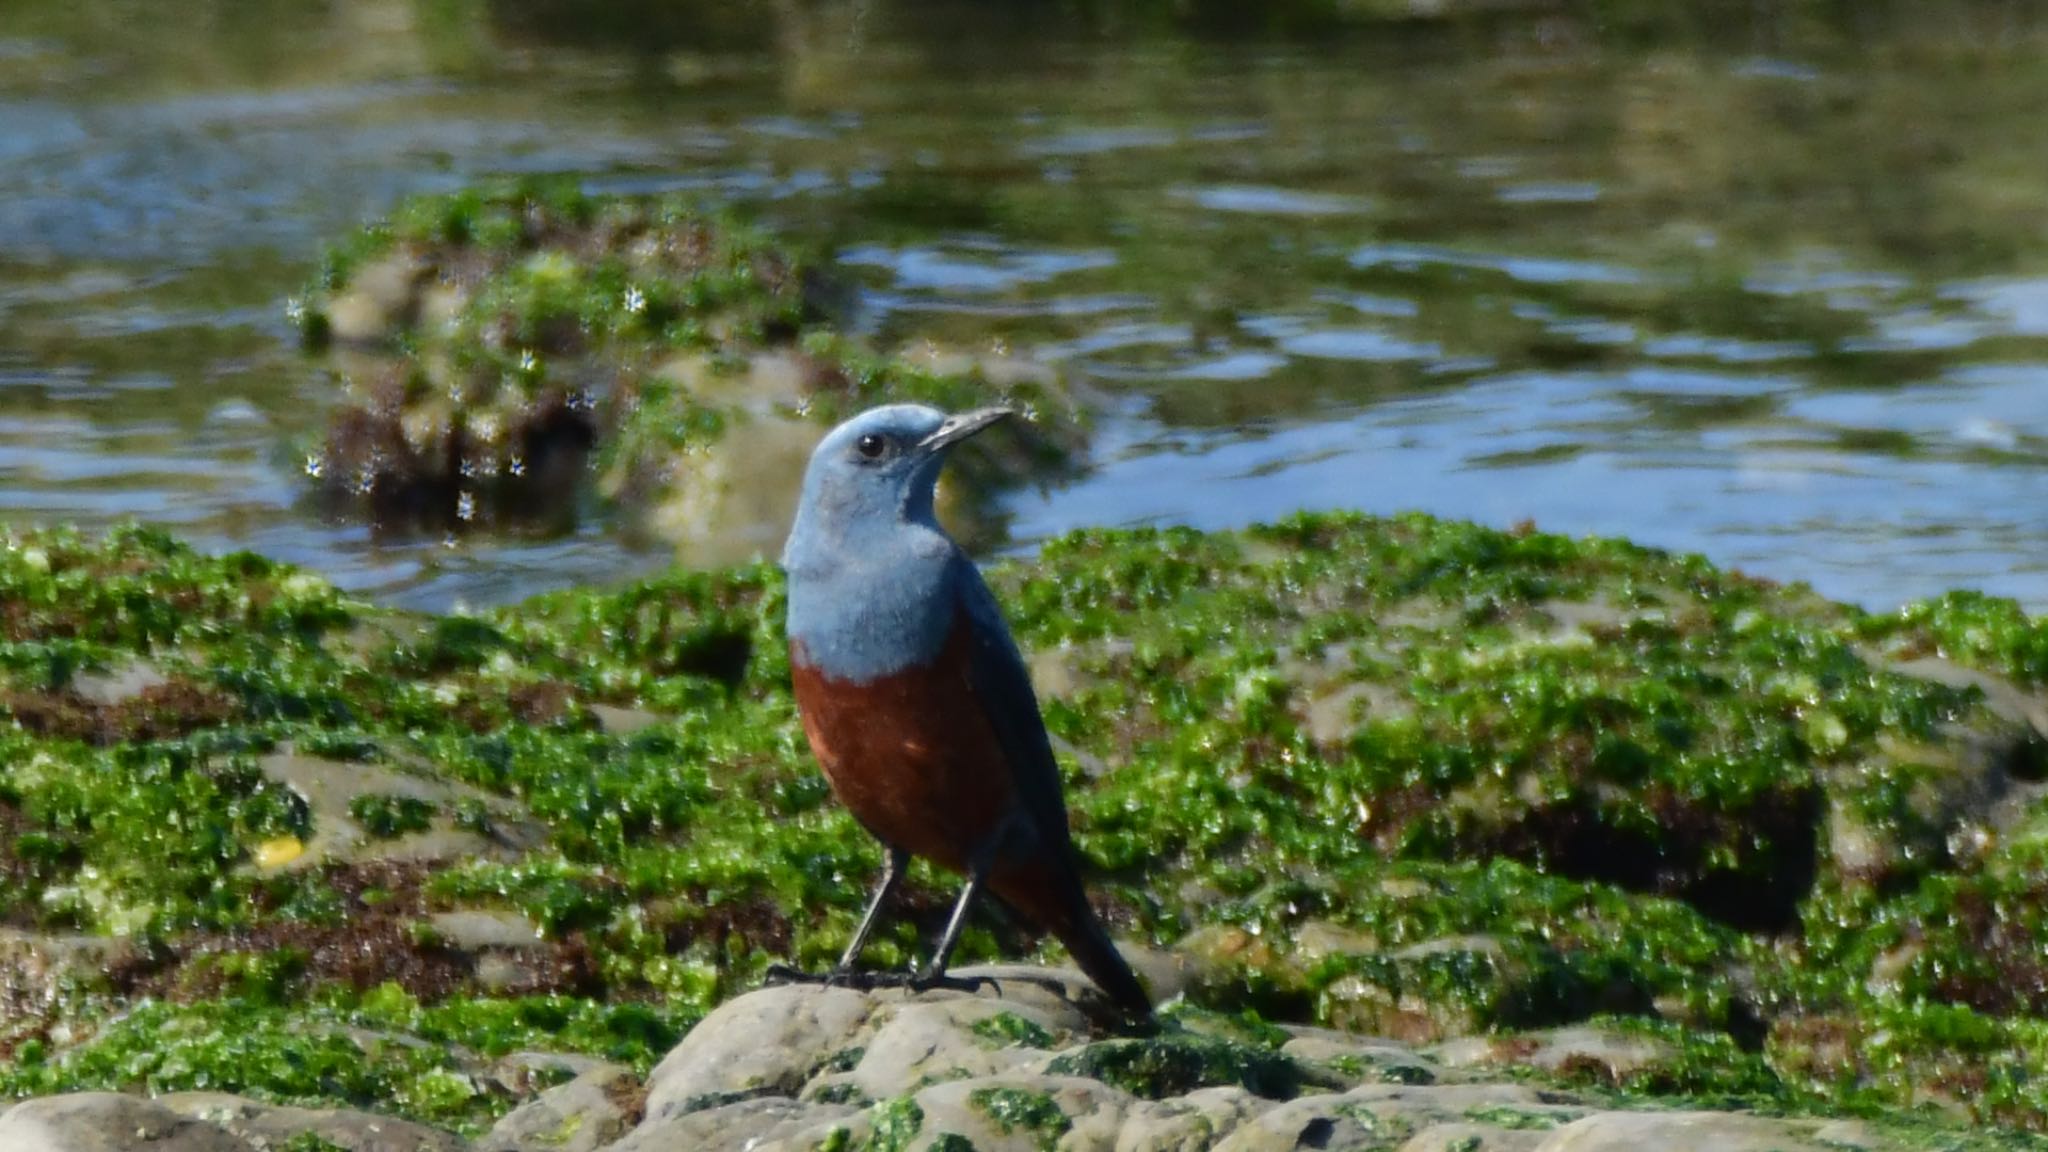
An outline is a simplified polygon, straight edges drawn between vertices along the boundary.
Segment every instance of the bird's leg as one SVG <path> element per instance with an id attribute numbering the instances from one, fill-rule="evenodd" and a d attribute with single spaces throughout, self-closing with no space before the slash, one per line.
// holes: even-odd
<path id="1" fill-rule="evenodd" d="M 892 983 L 891 974 L 857 972 L 855 965 L 880 916 L 882 908 L 902 878 L 908 864 L 908 853 L 890 846 L 885 853 L 884 868 L 852 939 L 836 968 L 824 973 L 808 973 L 789 965 L 777 963 L 766 968 L 765 979 L 771 983 L 793 983 L 838 984 L 865 989 Z M 903 976 L 893 982 L 907 982 L 908 976 Z"/>
<path id="2" fill-rule="evenodd" d="M 946 977 L 946 970 L 972 908 L 984 885 L 1014 822 L 1006 822 L 971 859 L 966 881 L 927 968 L 913 980 L 912 986 L 921 989 L 944 987 L 973 991 L 994 981 L 985 979 L 957 980 Z"/>
<path id="3" fill-rule="evenodd" d="M 890 846 L 886 851 L 884 868 L 869 903 L 857 928 L 835 971 L 835 975 L 849 975 L 854 972 L 857 960 L 878 921 L 882 908 L 900 881 L 908 864 L 908 852 Z"/>

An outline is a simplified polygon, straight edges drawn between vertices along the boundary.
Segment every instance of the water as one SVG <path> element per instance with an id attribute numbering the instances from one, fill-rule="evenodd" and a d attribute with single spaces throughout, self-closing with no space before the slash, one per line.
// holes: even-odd
<path id="1" fill-rule="evenodd" d="M 1102 6 L 970 8 L 892 3 L 570 5 L 550 0 L 202 0 L 6 0 L 0 7 L 0 516 L 12 523 L 157 521 L 208 547 L 251 546 L 405 605 L 482 603 L 659 566 L 672 557 L 595 519 L 567 539 L 394 541 L 318 517 L 303 501 L 302 466 L 332 389 L 291 344 L 283 303 L 308 278 L 322 244 L 406 194 L 506 171 L 577 171 L 602 190 L 690 189 L 743 203 L 787 234 L 836 253 L 863 286 L 857 325 L 878 342 L 1030 350 L 1102 397 L 1094 470 L 1074 484 L 1013 499 L 1015 546 L 1079 525 L 1184 522 L 1220 528 L 1311 506 L 1401 510 L 1632 536 L 1878 607 L 1966 584 L 2048 607 L 2048 20 L 2023 3 L 1657 5 L 1601 24 L 1558 2 L 1448 19 L 1316 26 L 1316 3 L 1258 8 L 1287 29 L 1200 28 Z"/>

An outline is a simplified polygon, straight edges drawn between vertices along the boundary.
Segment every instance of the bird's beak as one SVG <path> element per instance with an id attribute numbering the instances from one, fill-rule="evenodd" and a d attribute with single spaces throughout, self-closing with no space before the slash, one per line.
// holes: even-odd
<path id="1" fill-rule="evenodd" d="M 937 430 L 916 445 L 921 450 L 930 452 L 942 449 L 973 436 L 995 423 L 1015 413 L 1009 407 L 996 406 L 949 416 Z"/>

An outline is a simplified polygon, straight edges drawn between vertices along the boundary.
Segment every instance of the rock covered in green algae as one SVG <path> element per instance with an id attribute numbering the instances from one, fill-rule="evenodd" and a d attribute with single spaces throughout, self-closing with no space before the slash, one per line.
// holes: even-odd
<path id="1" fill-rule="evenodd" d="M 329 351 L 346 394 L 307 470 L 325 501 L 392 527 L 546 526 L 572 521 L 595 473 L 597 495 L 627 505 L 660 537 L 686 543 L 700 567 L 774 552 L 810 449 L 830 422 L 876 402 L 910 399 L 959 408 L 1006 400 L 1033 414 L 967 456 L 962 480 L 971 494 L 1071 467 L 1082 444 L 1079 410 L 1053 373 L 1002 357 L 926 360 L 878 355 L 831 331 L 825 303 L 834 292 L 820 266 L 732 217 L 678 197 L 591 197 L 563 181 L 526 181 L 415 199 L 331 253 L 316 289 L 292 305 L 308 344 Z M 968 527 L 984 529 L 992 508 L 954 500 Z"/>
<path id="2" fill-rule="evenodd" d="M 1053 542 L 1037 561 L 992 573 L 1042 680 L 1094 889 L 1122 934 L 1174 947 L 1192 1006 L 1395 1036 L 1318 1063 L 1408 1086 L 1478 1067 L 1609 1099 L 1678 1098 L 1816 1111 L 1924 1106 L 1999 1124 L 2041 1128 L 2048 1111 L 2041 962 L 2043 807 L 2034 728 L 2042 625 L 1994 603 L 1957 598 L 1876 617 L 1642 548 L 1410 518 L 1314 516 L 1238 533 L 1089 533 Z M 107 1087 L 240 1093 L 295 1107 L 362 1107 L 475 1133 L 552 1086 L 504 1063 L 533 1048 L 598 1057 L 644 1074 L 702 1014 L 753 984 L 770 957 L 825 964 L 844 946 L 878 856 L 809 763 L 788 693 L 777 573 L 757 566 L 549 596 L 491 614 L 426 620 L 355 604 L 318 579 L 248 556 L 202 558 L 159 534 L 131 530 L 100 542 L 57 533 L 8 541 L 0 558 L 0 858 L 9 939 L 0 1087 L 18 1096 Z M 895 1068 L 847 1049 L 815 1100 L 892 1131 L 923 1115 L 973 1114 L 975 1088 L 912 1093 Z M 1214 1090 L 1210 1049 L 1099 1050 L 1064 1071 L 1144 1100 L 1112 1067 L 1151 1068 L 1175 1100 Z M 871 959 L 901 965 L 944 920 L 953 881 L 919 868 Z M 965 958 L 1021 954 L 1031 939 L 991 917 L 966 935 Z M 1042 1048 L 1045 1023 L 971 1032 Z M 1247 1024 L 1231 1042 L 1281 1048 L 1268 1026 Z M 79 938 L 126 941 L 84 963 Z M 1427 1049 L 1479 1035 L 1488 1051 Z M 793 1124 L 812 1104 L 762 1108 Z"/>
<path id="3" fill-rule="evenodd" d="M 1891 1121 L 1767 1115 L 1726 1110 L 1645 1108 L 1594 1090 L 1556 1091 L 1441 1065 L 1428 1079 L 1385 1077 L 1382 1068 L 1429 1065 L 1428 1054 L 1381 1041 L 1322 1039 L 1312 1060 L 1284 1029 L 1263 1041 L 1234 1038 L 1243 1028 L 1191 1011 L 1171 1012 L 1157 1035 L 1099 1039 L 1075 1003 L 1027 982 L 978 993 L 865 993 L 813 986 L 769 988 L 734 998 L 706 1018 L 643 1081 L 617 1067 L 594 1067 L 509 1114 L 472 1145 L 479 1149 L 641 1152 L 682 1148 L 738 1152 L 969 1148 L 993 1152 L 1041 1152 L 1055 1148 L 1168 1148 L 1225 1152 L 1299 1147 L 1513 1149 L 1650 1148 L 1800 1152 L 1849 1147 L 1875 1152 L 2002 1147 L 1999 1137 Z M 154 1102 L 119 1095 L 86 1093 L 34 1101 L 0 1116 L 0 1137 L 34 1135 L 52 1150 L 160 1147 L 164 1137 L 203 1149 L 379 1147 L 446 1152 L 465 1146 L 451 1134 L 354 1111 L 277 1107 L 218 1093 L 177 1093 Z M 1597 1051 L 1614 1048 L 1597 1030 L 1583 1028 L 1570 1043 Z"/>

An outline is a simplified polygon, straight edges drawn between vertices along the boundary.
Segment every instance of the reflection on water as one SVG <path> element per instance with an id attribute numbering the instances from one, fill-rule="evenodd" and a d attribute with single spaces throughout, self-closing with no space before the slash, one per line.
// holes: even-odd
<path id="1" fill-rule="evenodd" d="M 546 0 L 212 0 L 169 7 L 107 0 L 16 0 L 0 18 L 0 506 L 11 521 L 158 520 L 214 546 L 250 545 L 412 604 L 494 600 L 666 561 L 595 521 L 567 540 L 390 544 L 310 518 L 299 473 L 330 388 L 288 345 L 283 302 L 309 275 L 320 244 L 405 194 L 504 171 L 581 171 L 600 190 L 690 189 L 745 203 L 789 234 L 836 252 L 864 287 L 856 326 L 883 343 L 1036 350 L 1105 397 L 1097 471 L 1070 487 L 1018 497 L 1021 541 L 1086 523 L 1239 523 L 1305 506 L 1403 509 L 1636 536 L 1877 605 L 1968 583 L 2048 607 L 2048 134 L 2032 129 L 2048 99 L 2048 22 L 2020 3 L 1742 6 L 1713 18 L 1605 3 L 1598 23 L 1560 3 L 1487 5 L 1487 15 L 1341 27 L 1318 4 L 1251 6 L 961 6 L 900 0 L 582 5 Z M 1255 9 L 1294 40 L 1203 24 Z"/>

